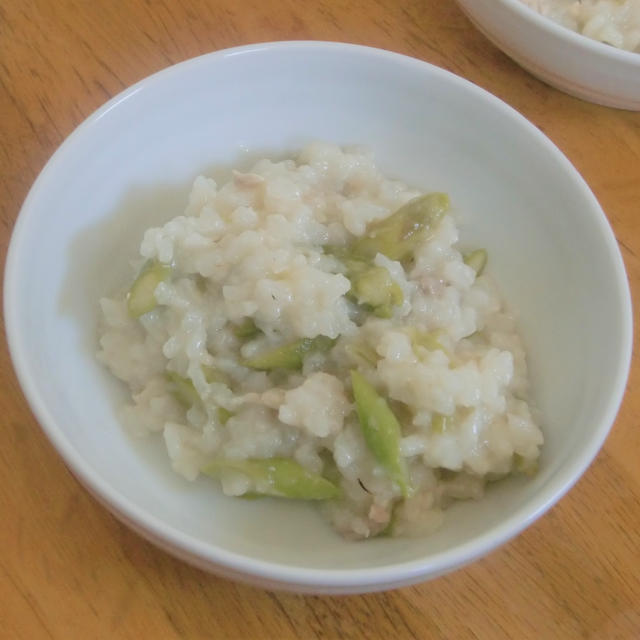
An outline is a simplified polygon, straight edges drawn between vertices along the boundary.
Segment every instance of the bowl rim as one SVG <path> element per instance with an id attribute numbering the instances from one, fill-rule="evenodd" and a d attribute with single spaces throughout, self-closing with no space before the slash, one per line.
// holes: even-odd
<path id="1" fill-rule="evenodd" d="M 631 359 L 632 337 L 632 312 L 628 280 L 617 242 L 605 215 L 595 197 L 577 170 L 551 140 L 517 111 L 489 92 L 461 77 L 425 61 L 383 49 L 339 42 L 294 40 L 256 43 L 216 51 L 192 58 L 158 71 L 120 92 L 91 114 L 67 137 L 50 158 L 34 182 L 21 208 L 12 233 L 5 266 L 4 289 L 4 313 L 8 346 L 18 380 L 29 405 L 41 428 L 69 469 L 86 488 L 124 522 L 162 548 L 201 567 L 236 578 L 251 577 L 259 581 L 325 591 L 367 590 L 386 585 L 411 584 L 453 570 L 486 554 L 515 536 L 532 523 L 558 501 L 577 481 L 598 453 L 612 426 L 624 394 Z M 67 155 L 72 153 L 75 140 L 90 133 L 110 111 L 148 86 L 169 81 L 174 75 L 201 65 L 221 64 L 228 56 L 257 55 L 264 51 L 311 52 L 318 54 L 329 51 L 387 61 L 412 69 L 418 82 L 436 76 L 463 89 L 475 100 L 483 101 L 524 128 L 557 159 L 572 178 L 575 188 L 592 205 L 589 212 L 600 233 L 603 249 L 608 254 L 621 304 L 620 355 L 614 377 L 614 392 L 608 400 L 602 419 L 584 452 L 550 479 L 537 494 L 502 521 L 471 540 L 441 552 L 398 563 L 358 569 L 320 569 L 256 559 L 195 538 L 171 526 L 111 487 L 109 483 L 93 470 L 76 449 L 41 398 L 31 372 L 25 339 L 21 331 L 18 311 L 22 294 L 18 285 L 22 246 L 28 238 L 26 223 L 39 199 L 45 179 Z"/>
<path id="2" fill-rule="evenodd" d="M 518 14 L 522 19 L 533 23 L 539 28 L 548 32 L 561 39 L 567 40 L 572 44 L 596 54 L 640 67 L 640 53 L 631 51 L 601 42 L 558 23 L 550 18 L 541 14 L 525 4 L 522 0 L 496 0 L 502 5 Z"/>

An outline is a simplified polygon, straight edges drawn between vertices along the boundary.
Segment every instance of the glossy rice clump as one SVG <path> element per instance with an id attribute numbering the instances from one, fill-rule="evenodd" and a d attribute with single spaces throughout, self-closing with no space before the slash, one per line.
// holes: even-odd
<path id="1" fill-rule="evenodd" d="M 534 473 L 543 439 L 528 403 L 525 353 L 511 314 L 506 311 L 490 277 L 491 259 L 482 247 L 460 246 L 454 211 L 447 194 L 419 191 L 381 174 L 369 152 L 314 142 L 292 160 L 260 160 L 248 172 L 235 172 L 225 185 L 203 176 L 196 178 L 185 213 L 144 234 L 131 280 L 118 295 L 100 300 L 102 312 L 98 357 L 129 388 L 130 400 L 122 410 L 122 421 L 136 435 L 164 438 L 169 462 L 188 481 L 204 473 L 229 496 L 261 496 L 315 501 L 338 533 L 351 538 L 429 534 L 441 524 L 443 511 L 452 500 L 482 497 L 486 483 L 513 472 Z"/>
<path id="2" fill-rule="evenodd" d="M 562 25 L 593 39 L 621 49 L 640 53 L 640 0 L 522 0 L 525 4 Z"/>

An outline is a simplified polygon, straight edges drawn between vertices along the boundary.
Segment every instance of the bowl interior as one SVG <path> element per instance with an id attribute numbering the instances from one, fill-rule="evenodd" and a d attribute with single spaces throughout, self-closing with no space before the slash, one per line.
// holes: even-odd
<path id="1" fill-rule="evenodd" d="M 411 562 L 420 573 L 457 564 L 516 533 L 563 493 L 589 462 L 606 435 L 618 405 L 627 373 L 630 330 L 628 289 L 616 244 L 596 201 L 563 156 L 536 129 L 496 99 L 441 70 L 401 56 L 344 45 L 291 43 L 274 46 L 258 46 L 201 57 L 152 77 L 112 101 L 75 132 L 46 167 L 27 200 L 13 239 L 7 272 L 5 310 L 12 353 L 23 387 L 42 425 L 77 475 L 119 512 L 182 551 L 250 572 L 252 563 L 276 563 L 266 570 L 277 577 L 278 565 L 352 573 Z M 448 191 L 458 212 L 463 244 L 488 248 L 491 272 L 498 281 L 510 306 L 517 310 L 529 355 L 533 397 L 540 411 L 546 442 L 539 474 L 531 480 L 515 479 L 493 486 L 484 500 L 452 506 L 441 531 L 425 539 L 347 542 L 335 535 L 311 506 L 274 500 L 250 501 L 226 499 L 211 481 L 187 482 L 171 473 L 160 439 L 133 440 L 123 430 L 116 414 L 125 397 L 124 389 L 95 361 L 98 298 L 123 284 L 143 229 L 182 212 L 192 180 L 199 173 L 218 175 L 225 167 L 247 166 L 255 157 L 285 155 L 314 139 L 371 146 L 383 171 L 421 188 Z"/>

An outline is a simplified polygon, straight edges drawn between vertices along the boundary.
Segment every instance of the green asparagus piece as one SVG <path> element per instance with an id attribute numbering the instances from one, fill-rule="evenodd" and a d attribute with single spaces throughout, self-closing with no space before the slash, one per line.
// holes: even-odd
<path id="1" fill-rule="evenodd" d="M 450 428 L 451 424 L 451 417 L 438 413 L 434 413 L 431 422 L 431 429 L 433 433 L 442 434 L 446 432 Z"/>
<path id="2" fill-rule="evenodd" d="M 237 471 L 247 476 L 253 486 L 250 493 L 295 499 L 312 500 L 323 500 L 337 498 L 341 493 L 339 488 L 322 476 L 312 473 L 293 460 L 284 458 L 272 458 L 268 459 L 249 459 L 245 460 L 219 459 L 213 461 L 203 469 L 204 473 L 213 477 L 217 477 L 226 471 Z"/>
<path id="3" fill-rule="evenodd" d="M 410 335 L 413 348 L 423 347 L 430 351 L 440 350 L 449 355 L 447 350 L 440 341 L 440 336 L 442 332 L 438 330 L 432 331 L 422 331 L 414 328 L 409 330 Z"/>
<path id="4" fill-rule="evenodd" d="M 153 261 L 145 266 L 131 287 L 127 295 L 127 304 L 129 313 L 132 317 L 136 318 L 154 309 L 157 305 L 157 301 L 155 297 L 155 290 L 160 283 L 169 279 L 173 269 L 168 265 Z"/>
<path id="5" fill-rule="evenodd" d="M 335 340 L 324 336 L 318 336 L 314 338 L 304 338 L 283 346 L 268 351 L 248 359 L 244 360 L 243 364 L 247 367 L 254 369 L 268 371 L 276 369 L 282 369 L 295 370 L 301 368 L 305 357 L 308 353 L 315 351 L 328 351 L 335 344 Z"/>
<path id="6" fill-rule="evenodd" d="M 235 336 L 241 339 L 250 339 L 258 335 L 261 331 L 256 325 L 253 319 L 249 317 L 244 317 L 240 324 L 236 325 L 233 330 Z"/>
<path id="7" fill-rule="evenodd" d="M 218 370 L 213 367 L 204 365 L 202 368 L 203 372 L 206 382 L 210 384 L 215 383 L 229 384 L 229 380 L 227 376 L 222 372 Z"/>
<path id="8" fill-rule="evenodd" d="M 477 275 L 480 275 L 483 271 L 485 267 L 488 257 L 487 251 L 484 249 L 478 249 L 464 255 L 463 258 L 464 262 L 475 270 Z"/>
<path id="9" fill-rule="evenodd" d="M 191 379 L 181 376 L 175 372 L 167 370 L 166 375 L 173 385 L 173 392 L 175 397 L 185 408 L 189 408 L 201 401 L 201 399 Z M 209 383 L 214 382 L 223 382 L 220 378 L 222 375 L 211 367 L 203 367 L 205 370 L 205 378 Z M 218 420 L 224 425 L 233 414 L 223 407 L 217 407 Z"/>
<path id="10" fill-rule="evenodd" d="M 349 249 L 355 258 L 373 259 L 378 252 L 393 260 L 402 260 L 406 258 L 416 249 L 419 244 L 429 237 L 446 213 L 450 205 L 448 196 L 443 193 L 430 193 L 413 199 L 407 203 L 387 218 L 374 223 L 369 227 L 365 235 L 355 240 Z"/>
<path id="11" fill-rule="evenodd" d="M 393 307 L 402 304 L 404 299 L 403 292 L 399 285 L 395 282 L 386 268 L 379 266 L 371 266 L 362 271 L 353 274 L 350 278 L 352 286 L 351 291 L 359 303 L 368 305 L 372 308 L 374 315 L 383 318 L 391 317 Z"/>
<path id="12" fill-rule="evenodd" d="M 166 376 L 173 385 L 173 394 L 180 403 L 187 408 L 192 406 L 200 401 L 200 397 L 195 388 L 191 379 L 181 376 L 173 371 L 167 371 Z"/>
<path id="13" fill-rule="evenodd" d="M 379 357 L 374 348 L 364 342 L 355 342 L 346 345 L 344 350 L 350 358 L 375 367 L 379 359 Z"/>
<path id="14" fill-rule="evenodd" d="M 400 446 L 401 430 L 400 425 L 385 399 L 379 395 L 373 386 L 356 370 L 351 370 L 351 377 L 355 402 L 358 416 L 366 443 L 376 459 L 386 470 L 392 480 L 399 486 L 403 496 L 408 497 L 411 492 L 406 465 L 400 453 Z"/>
<path id="15" fill-rule="evenodd" d="M 341 260 L 347 269 L 346 276 L 351 281 L 351 289 L 347 295 L 359 304 L 368 306 L 377 317 L 388 318 L 392 316 L 392 307 L 403 304 L 404 296 L 401 288 L 385 267 L 373 265 L 367 261 L 354 258 L 349 247 L 332 247 L 324 249 Z"/>

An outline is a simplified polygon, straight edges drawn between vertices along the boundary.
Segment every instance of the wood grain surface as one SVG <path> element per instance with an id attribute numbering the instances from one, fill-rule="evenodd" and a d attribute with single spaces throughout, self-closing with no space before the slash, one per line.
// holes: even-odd
<path id="1" fill-rule="evenodd" d="M 303 639 L 327 638 L 580 639 L 599 640 L 640 638 L 640 364 L 634 359 L 627 393 L 613 431 L 596 461 L 565 499 L 517 539 L 475 564 L 427 584 L 386 593 L 346 597 L 313 597 L 271 593 L 228 582 L 187 566 L 153 547 L 120 524 L 76 482 L 43 435 L 22 396 L 2 340 L 0 378 L 0 514 L 0 639 L 194 638 Z M 30 185 L 58 145 L 92 111 L 127 86 L 164 67 L 212 50 L 261 41 L 300 39 L 347 41 L 390 49 L 440 65 L 488 89 L 524 114 L 559 146 L 587 180 L 606 211 L 621 246 L 635 299 L 640 290 L 640 114 L 593 106 L 549 88 L 519 68 L 475 30 L 451 0 L 0 0 L 0 244 L 4 260 L 12 226 Z"/>

